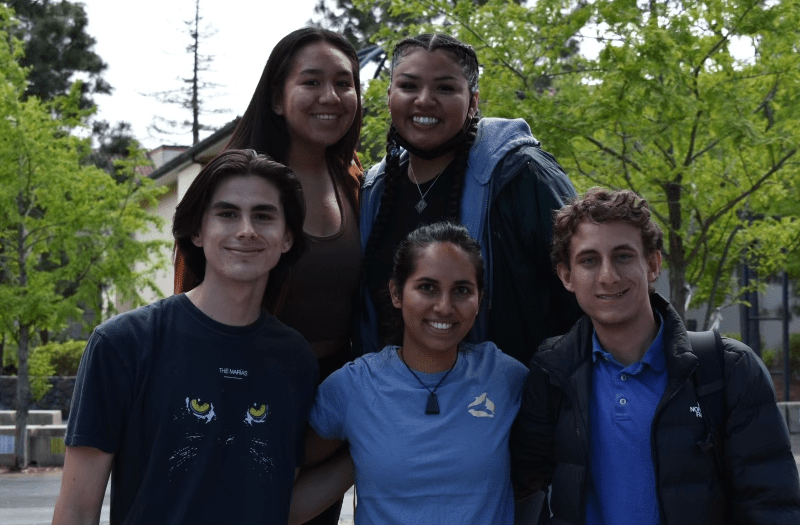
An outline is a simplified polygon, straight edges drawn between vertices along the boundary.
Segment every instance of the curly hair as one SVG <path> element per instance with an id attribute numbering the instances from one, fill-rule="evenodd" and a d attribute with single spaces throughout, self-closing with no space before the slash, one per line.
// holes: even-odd
<path id="1" fill-rule="evenodd" d="M 627 190 L 609 190 L 594 186 L 582 196 L 578 196 L 569 204 L 554 212 L 553 235 L 551 251 L 551 262 L 554 268 L 562 263 L 569 267 L 570 263 L 569 249 L 571 238 L 582 221 L 588 220 L 596 224 L 600 224 L 616 221 L 626 222 L 638 228 L 641 232 L 644 251 L 644 255 L 648 256 L 663 249 L 663 234 L 660 228 L 652 219 L 648 202 L 633 191 Z"/>

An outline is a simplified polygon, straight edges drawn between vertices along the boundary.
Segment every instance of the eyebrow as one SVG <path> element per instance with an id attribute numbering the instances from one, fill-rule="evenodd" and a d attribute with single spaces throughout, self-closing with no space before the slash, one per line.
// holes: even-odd
<path id="1" fill-rule="evenodd" d="M 300 75 L 320 75 L 325 73 L 322 69 L 315 69 L 307 69 L 300 71 Z M 340 70 L 333 75 L 335 76 L 352 76 L 352 71 L 346 70 Z"/>
<path id="2" fill-rule="evenodd" d="M 241 210 L 241 207 L 235 204 L 225 201 L 219 201 L 212 204 L 210 209 L 228 209 Z M 251 208 L 251 211 L 259 211 L 276 212 L 278 211 L 278 207 L 274 205 L 270 204 L 257 204 Z"/>
<path id="3" fill-rule="evenodd" d="M 629 244 L 622 244 L 612 247 L 612 252 L 625 250 L 630 251 L 636 251 L 635 247 Z M 575 257 L 578 257 L 589 254 L 597 254 L 600 252 L 593 248 L 585 249 L 580 251 L 575 254 Z"/>
<path id="4" fill-rule="evenodd" d="M 432 80 L 436 81 L 457 80 L 459 77 L 452 75 L 446 75 L 442 76 L 436 77 Z M 417 80 L 421 78 L 420 76 L 409 73 L 400 73 L 399 76 L 404 77 L 411 79 Z"/>
<path id="5" fill-rule="evenodd" d="M 415 282 L 423 282 L 437 284 L 441 282 L 437 280 L 429 277 L 422 276 L 424 277 L 417 278 Z M 476 283 L 474 281 L 466 280 L 459 280 L 452 283 L 455 285 L 467 285 L 476 286 Z"/>

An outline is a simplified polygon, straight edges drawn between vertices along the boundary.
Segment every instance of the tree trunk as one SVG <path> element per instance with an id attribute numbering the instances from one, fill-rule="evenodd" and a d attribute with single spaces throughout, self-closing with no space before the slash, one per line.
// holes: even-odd
<path id="1" fill-rule="evenodd" d="M 667 238 L 669 252 L 667 258 L 669 265 L 670 302 L 685 322 L 685 305 L 687 294 L 685 276 L 687 264 L 685 257 L 685 248 L 680 233 L 682 225 L 681 208 L 681 189 L 680 185 L 681 177 L 679 176 L 674 182 L 665 184 L 668 207 L 669 223 L 668 240 Z"/>
<path id="2" fill-rule="evenodd" d="M 199 0 L 196 0 L 196 9 L 194 30 L 192 35 L 193 39 L 193 47 L 194 55 L 192 85 L 192 93 L 191 102 L 193 117 L 192 125 L 193 145 L 199 143 L 199 133 L 200 129 L 199 118 L 199 79 L 198 81 L 199 72 Z"/>
<path id="3" fill-rule="evenodd" d="M 20 325 L 19 330 L 18 357 L 18 366 L 16 396 L 17 402 L 15 423 L 16 427 L 15 432 L 14 455 L 11 471 L 19 471 L 27 466 L 28 462 L 27 437 L 27 424 L 28 408 L 31 401 L 29 377 L 28 362 L 29 341 L 30 329 L 29 325 Z"/>

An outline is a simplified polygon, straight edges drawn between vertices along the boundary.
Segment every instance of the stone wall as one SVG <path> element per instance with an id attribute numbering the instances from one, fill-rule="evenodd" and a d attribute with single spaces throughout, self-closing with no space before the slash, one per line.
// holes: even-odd
<path id="1" fill-rule="evenodd" d="M 63 421 L 67 420 L 76 378 L 73 375 L 68 377 L 51 377 L 47 379 L 53 386 L 45 395 L 42 399 L 29 405 L 29 409 L 42 410 L 61 410 Z M 14 410 L 17 408 L 16 403 L 16 394 L 17 376 L 0 376 L 0 410 Z"/>

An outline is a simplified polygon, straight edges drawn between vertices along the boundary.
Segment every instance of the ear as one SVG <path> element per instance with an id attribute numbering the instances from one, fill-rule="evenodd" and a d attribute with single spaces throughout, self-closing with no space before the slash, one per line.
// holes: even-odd
<path id="1" fill-rule="evenodd" d="M 293 236 L 291 231 L 286 230 L 282 247 L 281 253 L 285 253 L 289 251 L 293 245 Z"/>
<path id="2" fill-rule="evenodd" d="M 284 109 L 281 99 L 275 94 L 272 99 L 272 104 L 271 104 L 273 112 L 280 116 L 284 115 Z"/>
<path id="3" fill-rule="evenodd" d="M 565 288 L 569 291 L 574 293 L 574 288 L 571 282 L 571 271 L 569 267 L 564 263 L 557 263 L 556 271 Z"/>
<path id="4" fill-rule="evenodd" d="M 390 280 L 389 285 L 389 289 L 392 303 L 393 307 L 398 308 L 402 308 L 402 300 L 401 293 L 398 289 L 395 282 L 392 280 Z"/>
<path id="5" fill-rule="evenodd" d="M 655 250 L 654 252 L 647 256 L 646 260 L 648 273 L 648 281 L 653 284 L 660 274 L 662 262 L 662 254 L 660 250 Z"/>
<path id="6" fill-rule="evenodd" d="M 191 241 L 194 245 L 198 247 L 202 247 L 203 245 L 202 239 L 199 233 L 198 233 L 191 235 Z"/>
<path id="7" fill-rule="evenodd" d="M 389 111 L 391 112 L 391 82 L 389 86 L 387 89 L 387 106 Z"/>
<path id="8" fill-rule="evenodd" d="M 474 117 L 478 110 L 479 96 L 479 92 L 477 91 L 471 95 L 470 103 L 468 113 L 470 117 Z"/>

